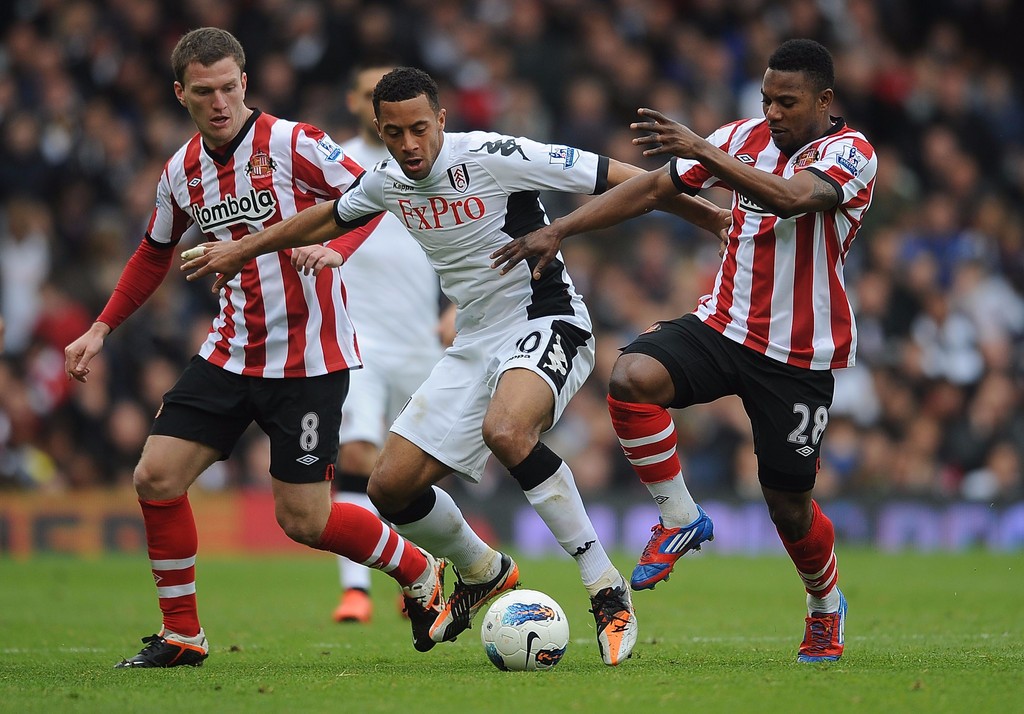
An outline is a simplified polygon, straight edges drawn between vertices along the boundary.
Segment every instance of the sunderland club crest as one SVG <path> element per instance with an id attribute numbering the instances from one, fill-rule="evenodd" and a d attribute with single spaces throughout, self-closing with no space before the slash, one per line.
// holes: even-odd
<path id="1" fill-rule="evenodd" d="M 250 158 L 245 168 L 246 174 L 251 177 L 256 178 L 268 176 L 277 168 L 273 158 L 261 150 L 257 150 Z"/>

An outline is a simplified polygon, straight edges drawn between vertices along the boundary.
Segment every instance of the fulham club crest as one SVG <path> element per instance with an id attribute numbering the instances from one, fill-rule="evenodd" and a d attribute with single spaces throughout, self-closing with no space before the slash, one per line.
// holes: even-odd
<path id="1" fill-rule="evenodd" d="M 268 176 L 276 169 L 276 164 L 272 158 L 266 153 L 261 150 L 257 150 L 250 158 L 245 168 L 246 174 L 251 177 L 256 178 Z"/>
<path id="2" fill-rule="evenodd" d="M 468 190 L 470 183 L 470 178 L 467 165 L 465 163 L 449 168 L 447 172 L 450 184 L 458 192 L 463 193 Z"/>

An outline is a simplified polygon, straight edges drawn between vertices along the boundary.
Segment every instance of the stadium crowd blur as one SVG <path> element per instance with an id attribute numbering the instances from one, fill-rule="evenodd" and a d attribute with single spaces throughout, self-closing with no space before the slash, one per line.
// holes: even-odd
<path id="1" fill-rule="evenodd" d="M 995 502 L 1024 497 L 1024 89 L 1019 71 L 1024 55 L 1016 30 L 1024 23 L 1024 4 L 1013 0 L 675 0 L 407 0 L 400 2 L 260 0 L 12 0 L 0 6 L 0 306 L 6 326 L 5 353 L 0 360 L 0 483 L 9 489 L 68 490 L 127 484 L 161 396 L 199 345 L 216 310 L 209 283 L 189 284 L 175 270 L 142 310 L 110 337 L 85 386 L 66 381 L 62 350 L 98 313 L 146 228 L 162 164 L 195 129 L 172 93 L 168 54 L 182 32 L 204 24 L 225 27 L 238 35 L 248 54 L 248 104 L 277 115 L 317 124 L 341 142 L 356 130 L 343 102 L 347 72 L 357 61 L 384 56 L 425 68 L 441 81 L 450 130 L 487 129 L 578 146 L 650 168 L 631 144 L 628 126 L 639 106 L 654 107 L 706 134 L 734 118 L 760 116 L 760 80 L 768 55 L 781 40 L 796 36 L 816 38 L 832 50 L 837 61 L 837 112 L 872 139 L 880 158 L 874 202 L 845 266 L 860 329 L 857 367 L 838 372 L 836 397 L 822 455 L 818 495 L 913 495 Z M 549 437 L 570 462 L 586 496 L 641 489 L 620 452 L 603 401 L 615 351 L 655 321 L 683 315 L 710 288 L 719 262 L 717 241 L 672 217 L 650 216 L 564 244 L 565 259 L 590 307 L 598 330 L 599 367 Z M 678 414 L 680 449 L 691 490 L 700 496 L 759 497 L 749 427 L 738 400 L 726 400 Z M 206 489 L 264 484 L 268 456 L 255 435 L 200 479 Z M 580 199 L 544 197 L 552 215 L 564 214 Z"/>

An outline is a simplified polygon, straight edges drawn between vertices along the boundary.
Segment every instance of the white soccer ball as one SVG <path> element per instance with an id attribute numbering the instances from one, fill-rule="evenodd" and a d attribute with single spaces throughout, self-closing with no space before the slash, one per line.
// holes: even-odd
<path id="1" fill-rule="evenodd" d="M 512 590 L 498 597 L 489 607 L 483 618 L 480 630 L 482 643 L 489 659 L 498 668 L 505 671 L 528 671 L 552 669 L 564 656 L 569 640 L 569 624 L 564 612 L 556 601 L 544 593 L 533 590 Z"/>

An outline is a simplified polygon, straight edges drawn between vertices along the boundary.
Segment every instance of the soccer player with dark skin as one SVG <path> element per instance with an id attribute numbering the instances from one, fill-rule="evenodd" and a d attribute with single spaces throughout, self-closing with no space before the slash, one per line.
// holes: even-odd
<path id="1" fill-rule="evenodd" d="M 632 141 L 648 156 L 674 156 L 667 168 L 635 177 L 546 227 L 513 240 L 493 254 L 494 266 L 506 272 L 528 257 L 535 258 L 534 271 L 543 270 L 565 237 L 614 225 L 658 208 L 673 196 L 717 185 L 733 191 L 732 226 L 714 293 L 702 299 L 693 314 L 656 324 L 625 348 L 612 369 L 608 402 L 613 425 L 628 459 L 657 502 L 662 516 L 630 579 L 633 589 L 650 589 L 669 576 L 677 559 L 713 538 L 713 523 L 688 492 L 675 450 L 677 441 L 668 408 L 683 408 L 731 394 L 739 395 L 752 422 L 762 492 L 771 518 L 806 588 L 808 613 L 798 661 L 838 660 L 843 654 L 846 601 L 839 589 L 833 525 L 812 497 L 821 444 L 834 391 L 833 370 L 854 364 L 856 333 L 852 311 L 843 286 L 842 264 L 871 199 L 877 161 L 872 147 L 863 136 L 832 115 L 834 70 L 830 52 L 812 40 L 789 40 L 772 53 L 762 84 L 764 118 L 730 123 L 705 139 L 655 110 L 643 108 L 630 128 L 644 133 Z"/>

